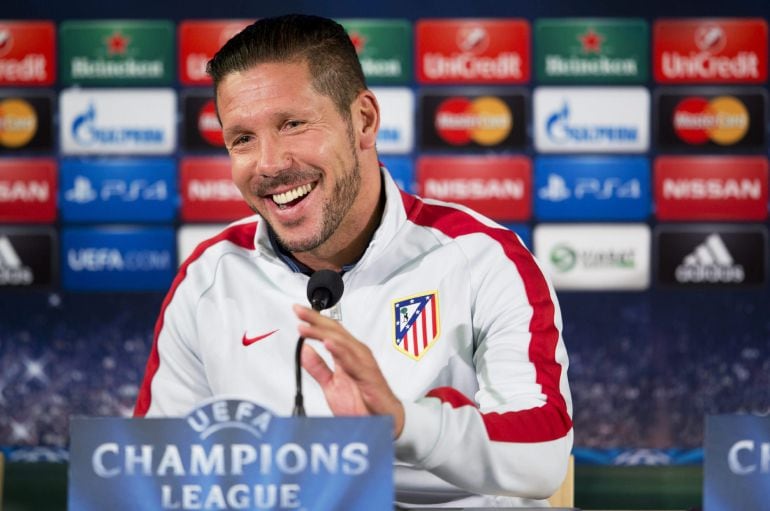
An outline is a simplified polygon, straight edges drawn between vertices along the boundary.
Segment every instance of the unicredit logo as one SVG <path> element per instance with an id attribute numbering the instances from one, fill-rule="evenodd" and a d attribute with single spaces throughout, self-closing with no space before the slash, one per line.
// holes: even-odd
<path id="1" fill-rule="evenodd" d="M 151 128 L 125 128 L 106 126 L 100 126 L 97 122 L 97 111 L 92 103 L 88 108 L 74 119 L 71 128 L 71 132 L 75 141 L 82 146 L 105 145 L 122 145 L 126 143 L 148 145 L 161 145 L 164 141 L 164 134 L 162 130 Z"/>
<path id="2" fill-rule="evenodd" d="M 464 52 L 469 52 L 478 54 L 484 52 L 488 48 L 490 39 L 488 32 L 483 26 L 473 26 L 471 27 L 463 27 L 458 30 L 456 39 L 459 49 Z"/>
<path id="3" fill-rule="evenodd" d="M 10 29 L 4 27 L 0 27 L 0 59 L 9 53 L 13 45 L 13 37 L 12 33 Z"/>
<path id="4" fill-rule="evenodd" d="M 761 79 L 760 66 L 760 58 L 756 51 L 744 48 L 740 49 L 728 47 L 728 41 L 731 36 L 737 39 L 741 37 L 741 30 L 737 25 L 732 27 L 729 35 L 725 27 L 718 24 L 703 24 L 694 29 L 691 35 L 692 39 L 688 46 L 695 49 L 683 52 L 683 48 L 664 51 L 661 55 L 661 71 L 665 78 L 670 79 L 710 80 Z M 672 32 L 676 29 L 672 26 Z"/>
<path id="5" fill-rule="evenodd" d="M 717 25 L 706 25 L 698 28 L 695 32 L 694 38 L 696 46 L 702 51 L 706 51 L 712 53 L 719 53 L 725 46 L 727 37 L 724 29 Z"/>
<path id="6" fill-rule="evenodd" d="M 468 80 L 483 79 L 497 80 L 504 79 L 521 79 L 523 75 L 521 67 L 522 63 L 521 58 L 517 53 L 509 52 L 504 52 L 495 57 L 479 57 L 471 53 L 459 53 L 448 56 L 438 53 L 426 53 L 423 58 L 423 69 L 426 76 L 431 79 L 464 79 Z"/>

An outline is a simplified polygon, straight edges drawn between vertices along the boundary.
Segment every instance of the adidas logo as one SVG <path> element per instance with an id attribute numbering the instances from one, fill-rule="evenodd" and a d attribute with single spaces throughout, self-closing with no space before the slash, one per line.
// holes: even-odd
<path id="1" fill-rule="evenodd" d="M 34 277 L 33 273 L 30 267 L 24 265 L 16 252 L 8 237 L 4 236 L 0 238 L 0 285 L 29 285 L 33 283 Z"/>
<path id="2" fill-rule="evenodd" d="M 681 264 L 677 267 L 675 272 L 676 280 L 681 283 L 742 283 L 745 279 L 745 272 L 743 266 L 734 262 L 733 258 L 720 236 L 716 233 L 710 235 L 689 254 L 685 256 Z"/>

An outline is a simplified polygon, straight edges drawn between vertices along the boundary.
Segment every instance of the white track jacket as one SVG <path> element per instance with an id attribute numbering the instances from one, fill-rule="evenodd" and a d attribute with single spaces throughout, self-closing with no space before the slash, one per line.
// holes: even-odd
<path id="1" fill-rule="evenodd" d="M 567 378 L 568 357 L 561 334 L 562 320 L 554 291 L 531 254 L 514 233 L 461 206 L 424 199 L 399 191 L 387 171 L 382 171 L 387 200 L 382 221 L 362 258 L 343 277 L 345 291 L 334 313 L 350 333 L 370 347 L 390 385 L 405 407 L 405 426 L 395 444 L 395 470 L 396 500 L 402 506 L 539 506 L 562 482 L 572 444 L 572 404 Z M 298 321 L 291 309 L 293 303 L 305 304 L 308 276 L 294 271 L 273 251 L 263 219 L 255 215 L 228 227 L 219 235 L 200 244 L 182 266 L 164 302 L 155 330 L 155 338 L 135 410 L 135 416 L 184 416 L 202 400 L 216 396 L 244 395 L 278 415 L 290 415 L 294 399 L 294 360 Z M 331 415 L 319 385 L 305 373 L 303 384 L 307 416 Z M 264 338 L 247 346 L 244 339 Z"/>

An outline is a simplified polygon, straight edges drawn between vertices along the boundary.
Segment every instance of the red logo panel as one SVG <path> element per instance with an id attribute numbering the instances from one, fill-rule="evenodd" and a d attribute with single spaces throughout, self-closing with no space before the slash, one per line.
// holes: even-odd
<path id="1" fill-rule="evenodd" d="M 531 217 L 532 203 L 532 172 L 530 159 L 523 156 L 497 157 L 476 157 L 470 156 L 448 157 L 426 157 L 418 159 L 416 180 L 420 195 L 424 197 L 459 203 L 468 207 L 499 222 L 524 221 Z"/>
<path id="2" fill-rule="evenodd" d="M 422 83 L 471 83 L 480 84 L 527 83 L 530 78 L 530 24 L 524 19 L 458 19 L 438 20 L 418 20 L 416 27 L 417 80 Z"/>
<path id="3" fill-rule="evenodd" d="M 767 61 L 768 29 L 766 21 L 760 18 L 716 18 L 708 19 L 658 20 L 653 26 L 653 69 L 655 80 L 662 83 L 761 83 L 767 80 Z"/>
<path id="4" fill-rule="evenodd" d="M 0 222 L 31 223 L 49 223 L 55 221 L 56 217 L 57 177 L 57 166 L 54 159 L 0 159 Z"/>
<path id="5" fill-rule="evenodd" d="M 53 22 L 45 21 L 0 21 L 0 86 L 18 85 L 25 86 L 48 86 L 53 85 L 56 79 L 56 62 L 55 27 Z"/>
<path id="6" fill-rule="evenodd" d="M 708 157 L 664 156 L 656 159 L 654 166 L 654 188 L 657 218 L 663 220 L 765 220 L 768 215 L 768 161 L 766 157 L 752 156 L 712 156 Z"/>
<path id="7" fill-rule="evenodd" d="M 208 62 L 221 47 L 234 35 L 253 22 L 253 20 L 239 20 L 187 20 L 180 23 L 178 31 L 179 46 L 178 65 L 180 82 L 184 85 L 209 85 L 213 82 L 206 73 L 206 66 Z"/>
<path id="8" fill-rule="evenodd" d="M 229 158 L 210 158 L 186 158 L 181 161 L 180 168 L 181 216 L 183 221 L 212 222 L 228 222 L 254 214 L 245 202 L 231 178 L 230 162 Z"/>

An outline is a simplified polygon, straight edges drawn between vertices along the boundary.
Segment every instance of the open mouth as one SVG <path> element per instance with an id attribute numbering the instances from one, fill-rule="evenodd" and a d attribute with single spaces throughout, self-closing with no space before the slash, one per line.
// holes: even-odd
<path id="1" fill-rule="evenodd" d="M 315 183 L 308 183 L 306 184 L 278 194 L 273 194 L 271 197 L 274 203 L 278 205 L 280 210 L 291 207 L 302 201 L 312 190 L 315 186 Z"/>

